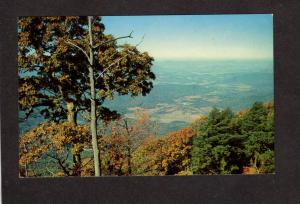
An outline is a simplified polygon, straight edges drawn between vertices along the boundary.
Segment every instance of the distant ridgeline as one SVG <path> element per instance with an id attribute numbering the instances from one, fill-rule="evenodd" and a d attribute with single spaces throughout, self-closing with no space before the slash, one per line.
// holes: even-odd
<path id="1" fill-rule="evenodd" d="M 235 113 L 228 108 L 222 110 L 215 108 L 211 110 L 207 116 L 203 116 L 184 128 L 159 138 L 154 131 L 155 127 L 148 115 L 139 114 L 136 121 L 128 126 L 126 122 L 118 121 L 108 126 L 111 131 L 100 138 L 101 170 L 103 176 L 110 175 L 122 176 L 137 175 L 184 175 L 201 174 L 205 175 L 220 174 L 233 174 L 274 173 L 274 109 L 273 102 L 265 103 L 256 102 L 248 109 Z M 92 154 L 89 150 L 89 128 L 83 125 L 72 127 L 66 124 L 43 123 L 20 137 L 20 175 L 25 177 L 36 176 L 93 176 Z M 81 155 L 80 163 L 74 163 L 73 154 Z"/>

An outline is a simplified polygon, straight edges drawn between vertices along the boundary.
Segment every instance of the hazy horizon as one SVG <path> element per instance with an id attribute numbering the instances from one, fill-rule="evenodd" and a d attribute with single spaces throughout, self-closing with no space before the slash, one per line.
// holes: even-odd
<path id="1" fill-rule="evenodd" d="M 106 28 L 104 32 L 118 36 L 124 36 L 133 31 L 133 39 L 120 40 L 120 43 L 138 44 L 142 41 L 139 46 L 139 50 L 146 51 L 157 60 L 179 59 L 188 60 L 201 59 L 205 60 L 244 59 L 266 59 L 273 60 L 273 14 L 227 14 L 225 15 L 172 15 L 138 16 L 103 16 L 103 22 Z"/>

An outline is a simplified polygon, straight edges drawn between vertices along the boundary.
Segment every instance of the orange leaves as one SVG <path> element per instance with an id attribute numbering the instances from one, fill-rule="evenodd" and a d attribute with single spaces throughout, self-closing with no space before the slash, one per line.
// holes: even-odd
<path id="1" fill-rule="evenodd" d="M 28 46 L 29 42 L 28 40 L 29 36 L 29 33 L 27 32 L 21 32 L 23 33 L 19 33 L 19 37 L 18 44 L 20 46 Z"/>
<path id="2" fill-rule="evenodd" d="M 23 165 L 37 161 L 45 156 L 51 155 L 57 159 L 61 158 L 66 149 L 69 145 L 73 154 L 82 152 L 85 144 L 89 143 L 90 138 L 89 135 L 89 131 L 88 127 L 80 125 L 75 126 L 67 122 L 61 124 L 51 123 L 43 123 L 21 136 L 19 146 L 20 149 L 19 160 L 20 165 Z"/>
<path id="3" fill-rule="evenodd" d="M 135 172 L 139 175 L 173 175 L 179 173 L 180 171 L 184 171 L 188 169 L 190 161 L 190 154 L 192 138 L 197 134 L 190 128 L 185 128 L 178 131 L 172 133 L 160 139 L 150 138 L 145 141 L 137 150 L 134 154 L 133 159 Z"/>
<path id="4" fill-rule="evenodd" d="M 78 154 L 83 151 L 83 145 L 78 143 L 76 145 L 75 143 L 72 147 L 71 152 L 73 155 Z"/>
<path id="5" fill-rule="evenodd" d="M 19 104 L 21 108 L 25 106 L 32 106 L 37 103 L 38 99 L 37 97 L 38 93 L 38 92 L 35 87 L 31 84 L 27 83 L 22 83 L 22 84 L 19 88 Z"/>
<path id="6" fill-rule="evenodd" d="M 164 162 L 173 167 L 174 168 L 175 165 L 177 169 L 181 169 L 183 170 L 188 167 L 189 163 L 189 154 L 191 149 L 192 137 L 196 136 L 196 133 L 190 128 L 185 128 L 176 132 L 169 134 L 165 139 L 166 144 L 163 149 L 163 154 L 165 155 Z M 169 172 L 173 170 L 167 169 L 165 170 Z M 165 168 L 169 168 L 169 166 L 165 166 Z M 177 172 L 173 172 L 172 174 L 173 174 Z"/>
<path id="7" fill-rule="evenodd" d="M 243 174 L 258 174 L 259 173 L 257 169 L 253 167 L 243 167 Z"/>
<path id="8" fill-rule="evenodd" d="M 58 38 L 57 44 L 56 53 L 63 54 L 67 52 L 70 46 L 70 44 L 69 46 L 66 42 L 66 39 L 62 38 Z"/>
<path id="9" fill-rule="evenodd" d="M 170 134 L 161 138 L 156 138 L 154 127 L 149 114 L 142 112 L 136 112 L 136 120 L 132 121 L 120 120 L 111 123 L 111 126 L 107 127 L 111 129 L 110 133 L 100 138 L 101 166 L 103 175 L 114 175 L 118 176 L 127 175 L 189 175 L 191 141 L 196 133 L 190 128 L 185 128 Z M 74 125 L 68 122 L 59 124 L 47 122 L 49 123 L 43 123 L 23 135 L 20 139 L 20 167 L 26 169 L 27 165 L 39 163 L 44 158 L 48 158 L 47 162 L 54 160 L 58 166 L 57 170 L 53 172 L 54 176 L 72 175 L 89 176 L 93 175 L 93 162 L 90 153 L 84 150 L 84 148 L 90 148 L 90 142 L 89 127 L 82 125 Z M 74 159 L 77 155 L 81 156 L 82 160 Z M 73 162 L 71 158 L 67 159 L 69 154 L 73 155 Z M 79 169 L 81 173 L 73 174 Z"/>
<path id="10" fill-rule="evenodd" d="M 82 176 L 93 176 L 94 174 L 94 168 L 93 157 L 88 157 L 82 160 L 81 175 Z"/>
<path id="11" fill-rule="evenodd" d="M 70 80 L 70 76 L 68 75 L 64 75 L 60 77 L 59 78 L 58 80 L 62 82 L 66 82 L 64 81 L 68 82 Z"/>
<path id="12" fill-rule="evenodd" d="M 102 164 L 103 171 L 105 175 L 128 175 L 132 174 L 132 155 L 135 151 L 142 143 L 150 140 L 150 138 L 154 138 L 156 125 L 151 121 L 149 114 L 142 112 L 136 112 L 134 120 L 124 119 L 120 119 L 115 121 L 108 124 L 107 129 L 111 129 L 108 136 L 103 137 L 100 142 L 101 146 Z"/>
<path id="13" fill-rule="evenodd" d="M 101 148 L 102 150 L 102 161 L 104 172 L 107 175 L 120 175 L 118 176 L 125 174 L 128 170 L 128 157 L 127 159 L 128 138 L 124 135 L 118 135 L 114 134 L 111 136 L 106 136 L 102 138 L 101 143 L 103 147 Z"/>
<path id="14" fill-rule="evenodd" d="M 161 175 L 161 173 L 165 174 L 164 173 L 162 166 L 162 160 L 161 155 L 162 157 L 161 147 L 163 143 L 163 141 L 159 139 L 157 139 L 153 137 L 150 137 L 146 139 L 142 145 L 138 147 L 138 149 L 134 152 L 132 160 L 133 166 L 133 170 L 134 174 L 139 175 Z"/>
<path id="15" fill-rule="evenodd" d="M 101 30 L 101 29 L 100 25 L 96 25 L 93 27 L 93 31 L 98 32 L 102 31 Z"/>
<path id="16" fill-rule="evenodd" d="M 33 18 L 34 17 L 28 17 L 24 18 L 22 17 L 18 19 L 18 25 L 21 29 L 25 29 L 28 24 L 30 24 Z"/>

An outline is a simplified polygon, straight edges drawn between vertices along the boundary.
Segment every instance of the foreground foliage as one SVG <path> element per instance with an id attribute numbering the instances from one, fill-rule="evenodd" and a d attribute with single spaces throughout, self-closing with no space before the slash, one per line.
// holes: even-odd
<path id="1" fill-rule="evenodd" d="M 206 175 L 217 174 L 233 174 L 274 173 L 274 109 L 273 104 L 254 103 L 250 109 L 235 113 L 229 109 L 221 110 L 214 108 L 208 115 L 197 120 L 189 126 L 161 137 L 157 135 L 157 124 L 151 120 L 149 113 L 137 112 L 134 121 L 122 118 L 103 126 L 103 131 L 98 133 L 103 136 L 99 138 L 99 148 L 101 152 L 101 169 L 103 175 L 116 176 L 141 175 L 181 175 L 202 174 Z M 90 176 L 94 175 L 93 163 L 91 151 L 89 127 L 82 125 L 76 125 L 68 122 L 64 123 L 44 123 L 26 133 L 21 137 L 20 146 L 20 176 Z"/>
<path id="2" fill-rule="evenodd" d="M 188 172 L 189 168 L 190 158 L 190 153 L 192 141 L 192 138 L 196 135 L 192 128 L 185 128 L 178 131 L 171 133 L 165 137 L 158 139 L 152 137 L 147 139 L 137 150 L 134 154 L 133 158 L 134 168 L 134 174 L 139 175 L 172 175 L 179 174 L 184 172 Z"/>
<path id="3" fill-rule="evenodd" d="M 81 159 L 80 155 L 83 151 L 85 147 L 89 146 L 90 140 L 89 130 L 88 126 L 80 125 L 76 125 L 66 122 L 61 124 L 51 123 L 43 123 L 25 134 L 22 137 L 19 144 L 20 155 L 19 159 L 20 169 L 20 176 L 28 176 L 32 175 L 36 176 L 45 174 L 40 168 L 47 171 L 51 175 L 56 176 L 60 175 L 71 176 L 81 176 Z M 50 170 L 43 162 L 48 162 L 52 165 L 51 169 L 55 168 L 55 171 Z"/>

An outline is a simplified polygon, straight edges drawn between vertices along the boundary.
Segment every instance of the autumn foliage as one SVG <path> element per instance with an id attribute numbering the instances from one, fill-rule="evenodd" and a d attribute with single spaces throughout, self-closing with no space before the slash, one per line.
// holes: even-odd
<path id="1" fill-rule="evenodd" d="M 103 135 L 100 139 L 102 160 L 101 164 L 103 175 L 117 176 L 128 175 L 164 175 L 189 174 L 191 142 L 196 133 L 190 128 L 185 128 L 161 138 L 157 138 L 157 125 L 150 119 L 150 115 L 144 112 L 136 112 L 136 120 L 130 122 L 124 119 L 120 119 L 111 123 L 105 129 L 110 128 L 109 134 Z M 20 158 L 21 176 L 93 176 L 93 167 L 92 156 L 89 151 L 90 145 L 90 137 L 88 127 L 83 125 L 73 125 L 67 122 L 62 124 L 54 123 L 43 123 L 23 135 L 20 140 Z M 33 169 L 44 164 L 42 171 L 37 172 Z M 80 161 L 76 161 L 75 155 L 80 155 Z"/>
<path id="2" fill-rule="evenodd" d="M 104 145 L 101 148 L 103 157 L 102 160 L 102 166 L 104 175 L 115 175 L 119 176 L 124 175 L 132 175 L 132 170 L 134 167 L 134 163 L 132 162 L 133 154 L 148 138 L 157 137 L 157 125 L 151 120 L 150 116 L 147 112 L 137 111 L 135 113 L 135 120 L 131 121 L 127 119 L 122 119 L 112 122 L 109 126 L 110 130 L 109 135 L 105 135 L 100 142 Z"/>
<path id="3" fill-rule="evenodd" d="M 104 26 L 100 16 L 61 16 L 57 17 L 19 17 L 18 22 L 18 60 L 19 82 L 19 99 L 20 121 L 25 121 L 34 114 L 39 115 L 41 121 L 54 122 L 59 125 L 67 121 L 73 125 L 78 123 L 78 115 L 89 114 L 86 120 L 90 121 L 90 129 L 95 162 L 95 175 L 100 175 L 98 164 L 100 162 L 97 142 L 97 122 L 105 123 L 110 120 L 118 118 L 119 114 L 102 105 L 106 99 L 112 100 L 115 95 L 145 96 L 151 91 L 155 77 L 151 69 L 153 58 L 146 52 L 141 52 L 137 49 L 137 45 L 123 44 L 118 44 L 118 38 L 111 35 L 104 34 Z M 76 170 L 64 170 L 64 174 L 81 175 L 81 158 L 89 154 L 75 153 L 74 158 Z M 122 38 L 132 38 L 131 34 Z"/>
<path id="4" fill-rule="evenodd" d="M 51 175 L 55 175 L 57 174 L 67 176 L 79 176 L 81 169 L 81 162 L 77 156 L 83 152 L 85 147 L 89 146 L 90 138 L 88 126 L 80 125 L 74 125 L 67 122 L 61 124 L 51 123 L 43 123 L 24 134 L 20 139 L 19 147 L 20 151 L 19 156 L 19 163 L 22 170 L 22 176 L 28 176 L 28 172 L 31 175 L 35 175 L 33 166 L 46 161 L 50 160 L 56 167 L 54 171 L 46 168 Z M 36 172 L 37 176 L 40 173 Z"/>
<path id="5" fill-rule="evenodd" d="M 134 154 L 133 163 L 134 161 L 134 172 L 138 175 L 169 175 L 182 174 L 189 171 L 190 163 L 190 153 L 192 142 L 192 138 L 197 134 L 190 128 L 185 128 L 178 131 L 171 133 L 165 137 L 159 139 L 152 137 L 147 139 L 137 150 Z"/>
<path id="6" fill-rule="evenodd" d="M 220 110 L 215 108 L 206 116 L 202 116 L 192 124 L 166 135 L 159 135 L 159 127 L 148 112 L 138 110 L 133 117 L 126 117 L 104 106 L 106 100 L 113 100 L 116 95 L 145 96 L 152 90 L 155 75 L 152 71 L 153 59 L 148 53 L 139 51 L 136 45 L 120 44 L 116 41 L 120 38 L 104 33 L 105 28 L 100 16 L 80 17 L 76 16 L 62 17 L 19 17 L 18 22 L 18 51 L 19 97 L 20 123 L 36 115 L 40 116 L 37 120 L 41 123 L 21 134 L 19 146 L 19 171 L 21 177 L 46 176 L 91 176 L 95 175 L 112 176 L 147 175 L 175 175 L 249 173 L 274 173 L 274 109 L 273 104 L 254 103 L 250 109 L 235 113 L 231 109 Z M 131 38 L 131 34 L 125 37 Z"/>
<path id="7" fill-rule="evenodd" d="M 210 114 L 197 120 L 190 126 L 168 134 L 164 136 L 158 136 L 158 125 L 153 121 L 148 113 L 140 111 L 136 112 L 134 119 L 120 118 L 104 125 L 99 133 L 99 148 L 101 152 L 101 168 L 103 176 L 122 176 L 137 175 L 148 176 L 177 175 L 242 173 L 246 174 L 269 173 L 274 172 L 273 127 L 273 105 L 257 103 L 250 109 L 235 114 L 229 110 L 212 110 Z M 67 123 L 43 123 L 24 134 L 20 139 L 20 176 L 93 176 L 94 172 L 90 141 L 89 128 L 84 125 L 76 125 Z"/>

